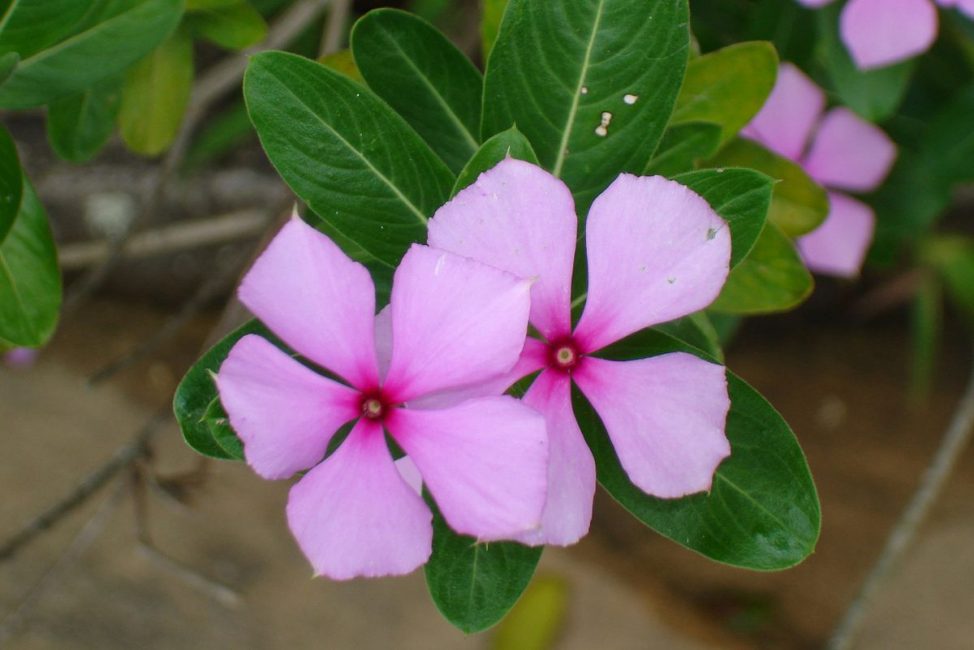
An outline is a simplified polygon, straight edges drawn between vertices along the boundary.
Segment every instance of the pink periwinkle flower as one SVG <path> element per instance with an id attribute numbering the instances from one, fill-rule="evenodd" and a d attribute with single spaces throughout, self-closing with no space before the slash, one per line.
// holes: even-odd
<path id="1" fill-rule="evenodd" d="M 377 350 L 374 286 L 367 269 L 347 257 L 330 239 L 296 218 L 285 225 L 243 280 L 238 296 L 254 314 L 296 352 L 331 373 L 334 379 L 306 366 L 256 334 L 243 337 L 230 352 L 216 379 L 220 398 L 243 444 L 247 462 L 262 478 L 277 479 L 311 468 L 290 490 L 287 508 L 288 525 L 317 573 L 336 579 L 408 573 L 425 562 L 431 553 L 432 513 L 406 476 L 399 473 L 387 445 L 385 431 L 409 457 L 451 528 L 484 541 L 511 538 L 539 524 L 546 491 L 547 439 L 543 417 L 510 396 L 488 396 L 463 401 L 446 408 L 409 408 L 409 402 L 508 371 L 518 360 L 526 332 L 530 300 L 530 282 L 466 258 L 416 244 L 406 253 L 395 274 L 387 320 L 391 349 Z M 353 421 L 349 435 L 329 457 L 323 458 L 335 431 Z"/>
<path id="2" fill-rule="evenodd" d="M 17 347 L 9 350 L 2 354 L 2 360 L 4 365 L 11 368 L 22 369 L 26 369 L 32 367 L 36 362 L 39 353 L 36 349 L 21 347 Z"/>
<path id="3" fill-rule="evenodd" d="M 528 374 L 541 370 L 523 399 L 546 417 L 549 439 L 548 496 L 541 527 L 520 537 L 525 543 L 567 545 L 578 541 L 589 529 L 596 480 L 595 466 L 571 407 L 571 382 L 579 388 L 600 416 L 622 465 L 633 484 L 653 496 L 674 498 L 710 489 L 715 468 L 731 452 L 724 430 L 729 403 L 724 367 L 678 352 L 638 360 L 618 361 L 599 358 L 598 351 L 640 330 L 696 312 L 714 301 L 727 277 L 731 249 L 729 228 L 703 199 L 678 183 L 661 178 L 622 175 L 593 202 L 586 223 L 588 290 L 584 311 L 573 330 L 571 322 L 571 290 L 577 231 L 573 198 L 565 184 L 537 166 L 507 158 L 438 210 L 429 223 L 429 245 L 479 260 L 525 278 L 533 278 L 530 321 L 543 338 L 527 338 L 519 366 L 492 386 L 500 391 Z"/>
<path id="4" fill-rule="evenodd" d="M 866 70 L 888 66 L 921 54 L 929 49 L 935 40 L 938 32 L 938 18 L 936 4 L 948 8 L 956 8 L 974 19 L 974 0 L 863 0 L 849 0 L 840 14 L 840 35 L 857 67 Z M 818 8 L 829 4 L 834 0 L 797 0 L 807 7 Z"/>
<path id="5" fill-rule="evenodd" d="M 881 129 L 861 119 L 846 107 L 837 107 L 824 114 L 825 98 L 823 91 L 793 64 L 785 63 L 780 66 L 776 85 L 759 114 L 741 131 L 742 135 L 758 142 L 778 154 L 800 164 L 811 177 L 828 190 L 830 210 L 826 219 L 815 231 L 798 239 L 798 247 L 808 267 L 815 272 L 843 277 L 856 277 L 859 273 L 875 230 L 875 215 L 872 208 L 840 191 L 868 192 L 877 188 L 887 176 L 896 156 L 896 146 Z"/>

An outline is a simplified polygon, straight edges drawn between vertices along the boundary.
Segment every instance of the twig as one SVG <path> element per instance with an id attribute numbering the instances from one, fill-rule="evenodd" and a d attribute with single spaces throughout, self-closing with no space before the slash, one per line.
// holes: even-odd
<path id="1" fill-rule="evenodd" d="M 264 231 L 270 220 L 267 210 L 241 210 L 204 219 L 180 222 L 161 228 L 133 235 L 124 246 L 124 255 L 129 258 L 144 257 L 224 243 L 258 235 Z M 111 242 L 103 240 L 64 245 L 59 251 L 59 262 L 63 270 L 74 270 L 103 262 L 110 254 Z"/>
<path id="2" fill-rule="evenodd" d="M 101 503 L 58 558 L 28 591 L 16 608 L 0 623 L 0 646 L 13 638 L 26 620 L 29 610 L 37 601 L 62 570 L 78 559 L 81 555 L 99 535 L 107 522 L 109 517 L 119 504 L 125 493 L 125 483 L 120 483 L 115 491 Z"/>
<path id="3" fill-rule="evenodd" d="M 332 54 L 338 51 L 341 47 L 345 33 L 351 4 L 350 0 L 331 0 L 331 8 L 325 27 L 319 52 L 320 56 L 324 56 Z"/>
<path id="4" fill-rule="evenodd" d="M 194 88 L 192 97 L 175 140 L 163 160 L 141 212 L 127 224 L 125 231 L 113 240 L 107 258 L 98 266 L 93 268 L 76 282 L 64 303 L 62 317 L 68 316 L 87 300 L 90 295 L 100 287 L 111 271 L 123 257 L 126 243 L 135 231 L 144 225 L 152 222 L 162 202 L 165 188 L 184 158 L 193 132 L 213 102 L 239 85 L 247 65 L 247 57 L 257 51 L 282 47 L 295 37 L 307 24 L 324 9 L 327 0 L 300 0 L 284 13 L 269 30 L 267 39 L 261 47 L 230 58 L 213 67 L 204 74 Z"/>
<path id="5" fill-rule="evenodd" d="M 888 538 L 885 547 L 835 631 L 828 646 L 832 650 L 847 650 L 852 647 L 868 608 L 877 592 L 883 587 L 888 576 L 907 550 L 940 494 L 966 445 L 974 432 L 974 370 L 973 368 L 968 384 L 933 461 L 927 469 L 919 487 Z"/>
<path id="6" fill-rule="evenodd" d="M 83 503 L 121 471 L 146 453 L 149 441 L 158 430 L 161 424 L 168 420 L 170 410 L 166 407 L 153 415 L 137 433 L 130 442 L 120 447 L 110 459 L 80 482 L 73 491 L 53 506 L 29 522 L 0 547 L 0 563 L 13 558 L 18 551 L 37 536 L 50 528 Z"/>

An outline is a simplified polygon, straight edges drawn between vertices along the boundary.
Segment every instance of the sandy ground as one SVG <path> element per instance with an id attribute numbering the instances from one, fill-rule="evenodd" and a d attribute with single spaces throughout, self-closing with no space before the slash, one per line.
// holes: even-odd
<path id="1" fill-rule="evenodd" d="M 913 490 L 946 422 L 963 379 L 967 359 L 949 353 L 936 392 L 925 408 L 912 407 L 906 398 L 907 366 L 903 332 L 897 327 L 875 326 L 845 329 L 790 320 L 746 332 L 728 360 L 731 367 L 762 390 L 793 424 L 808 454 L 823 499 L 824 529 L 818 552 L 799 568 L 778 574 L 755 574 L 716 565 L 646 531 L 607 499 L 600 498 L 592 534 L 575 548 L 545 552 L 540 573 L 565 580 L 569 609 L 556 648 L 819 648 L 871 563 L 887 531 Z M 287 484 L 261 481 L 240 464 L 213 463 L 202 483 L 177 482 L 190 490 L 187 504 L 164 494 L 173 478 L 193 473 L 199 463 L 169 424 L 158 435 L 151 471 L 162 484 L 145 495 L 147 529 L 160 555 L 138 545 L 132 495 L 126 475 L 0 568 L 0 646 L 18 649 L 91 648 L 352 648 L 459 649 L 492 647 L 492 632 L 466 637 L 443 622 L 426 595 L 421 573 L 401 579 L 339 583 L 310 579 L 310 570 L 285 528 L 283 513 Z M 0 371 L 0 492 L 0 541 L 68 491 L 130 438 L 157 406 L 165 404 L 183 368 L 192 358 L 209 322 L 203 318 L 150 362 L 128 370 L 108 385 L 87 388 L 83 379 L 160 324 L 158 311 L 103 302 L 66 324 L 37 367 L 27 372 Z M 877 601 L 857 648 L 969 648 L 974 632 L 974 460 L 970 451 L 906 562 Z"/>

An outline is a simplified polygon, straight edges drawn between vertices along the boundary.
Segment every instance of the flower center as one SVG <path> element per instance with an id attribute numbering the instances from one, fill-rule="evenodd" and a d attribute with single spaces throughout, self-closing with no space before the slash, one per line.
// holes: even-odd
<path id="1" fill-rule="evenodd" d="M 369 419 L 379 419 L 382 415 L 384 411 L 384 406 L 380 400 L 376 398 L 365 398 L 362 403 L 362 412 L 363 416 Z"/>
<path id="2" fill-rule="evenodd" d="M 578 349 L 573 341 L 569 339 L 552 342 L 549 348 L 549 365 L 553 368 L 567 373 L 577 366 L 581 358 Z"/>

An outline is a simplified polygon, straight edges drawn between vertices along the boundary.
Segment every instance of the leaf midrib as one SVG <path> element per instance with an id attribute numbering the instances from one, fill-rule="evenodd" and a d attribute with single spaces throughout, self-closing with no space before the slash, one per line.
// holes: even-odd
<path id="1" fill-rule="evenodd" d="M 557 152 L 552 174 L 560 179 L 566 156 L 566 152 L 581 98 L 581 90 L 585 83 L 596 38 L 601 22 L 604 10 L 605 0 L 599 0 L 595 18 L 580 71 L 579 79 L 572 97 L 572 102 Z"/>
<path id="2" fill-rule="evenodd" d="M 286 92 L 290 95 L 328 131 L 344 145 L 347 149 L 353 153 L 384 183 L 389 187 L 399 200 L 411 210 L 422 225 L 426 226 L 428 220 L 420 209 L 405 196 L 394 183 L 374 166 L 369 159 L 365 156 L 329 124 L 325 121 L 285 83 L 278 76 L 271 75 Z"/>

